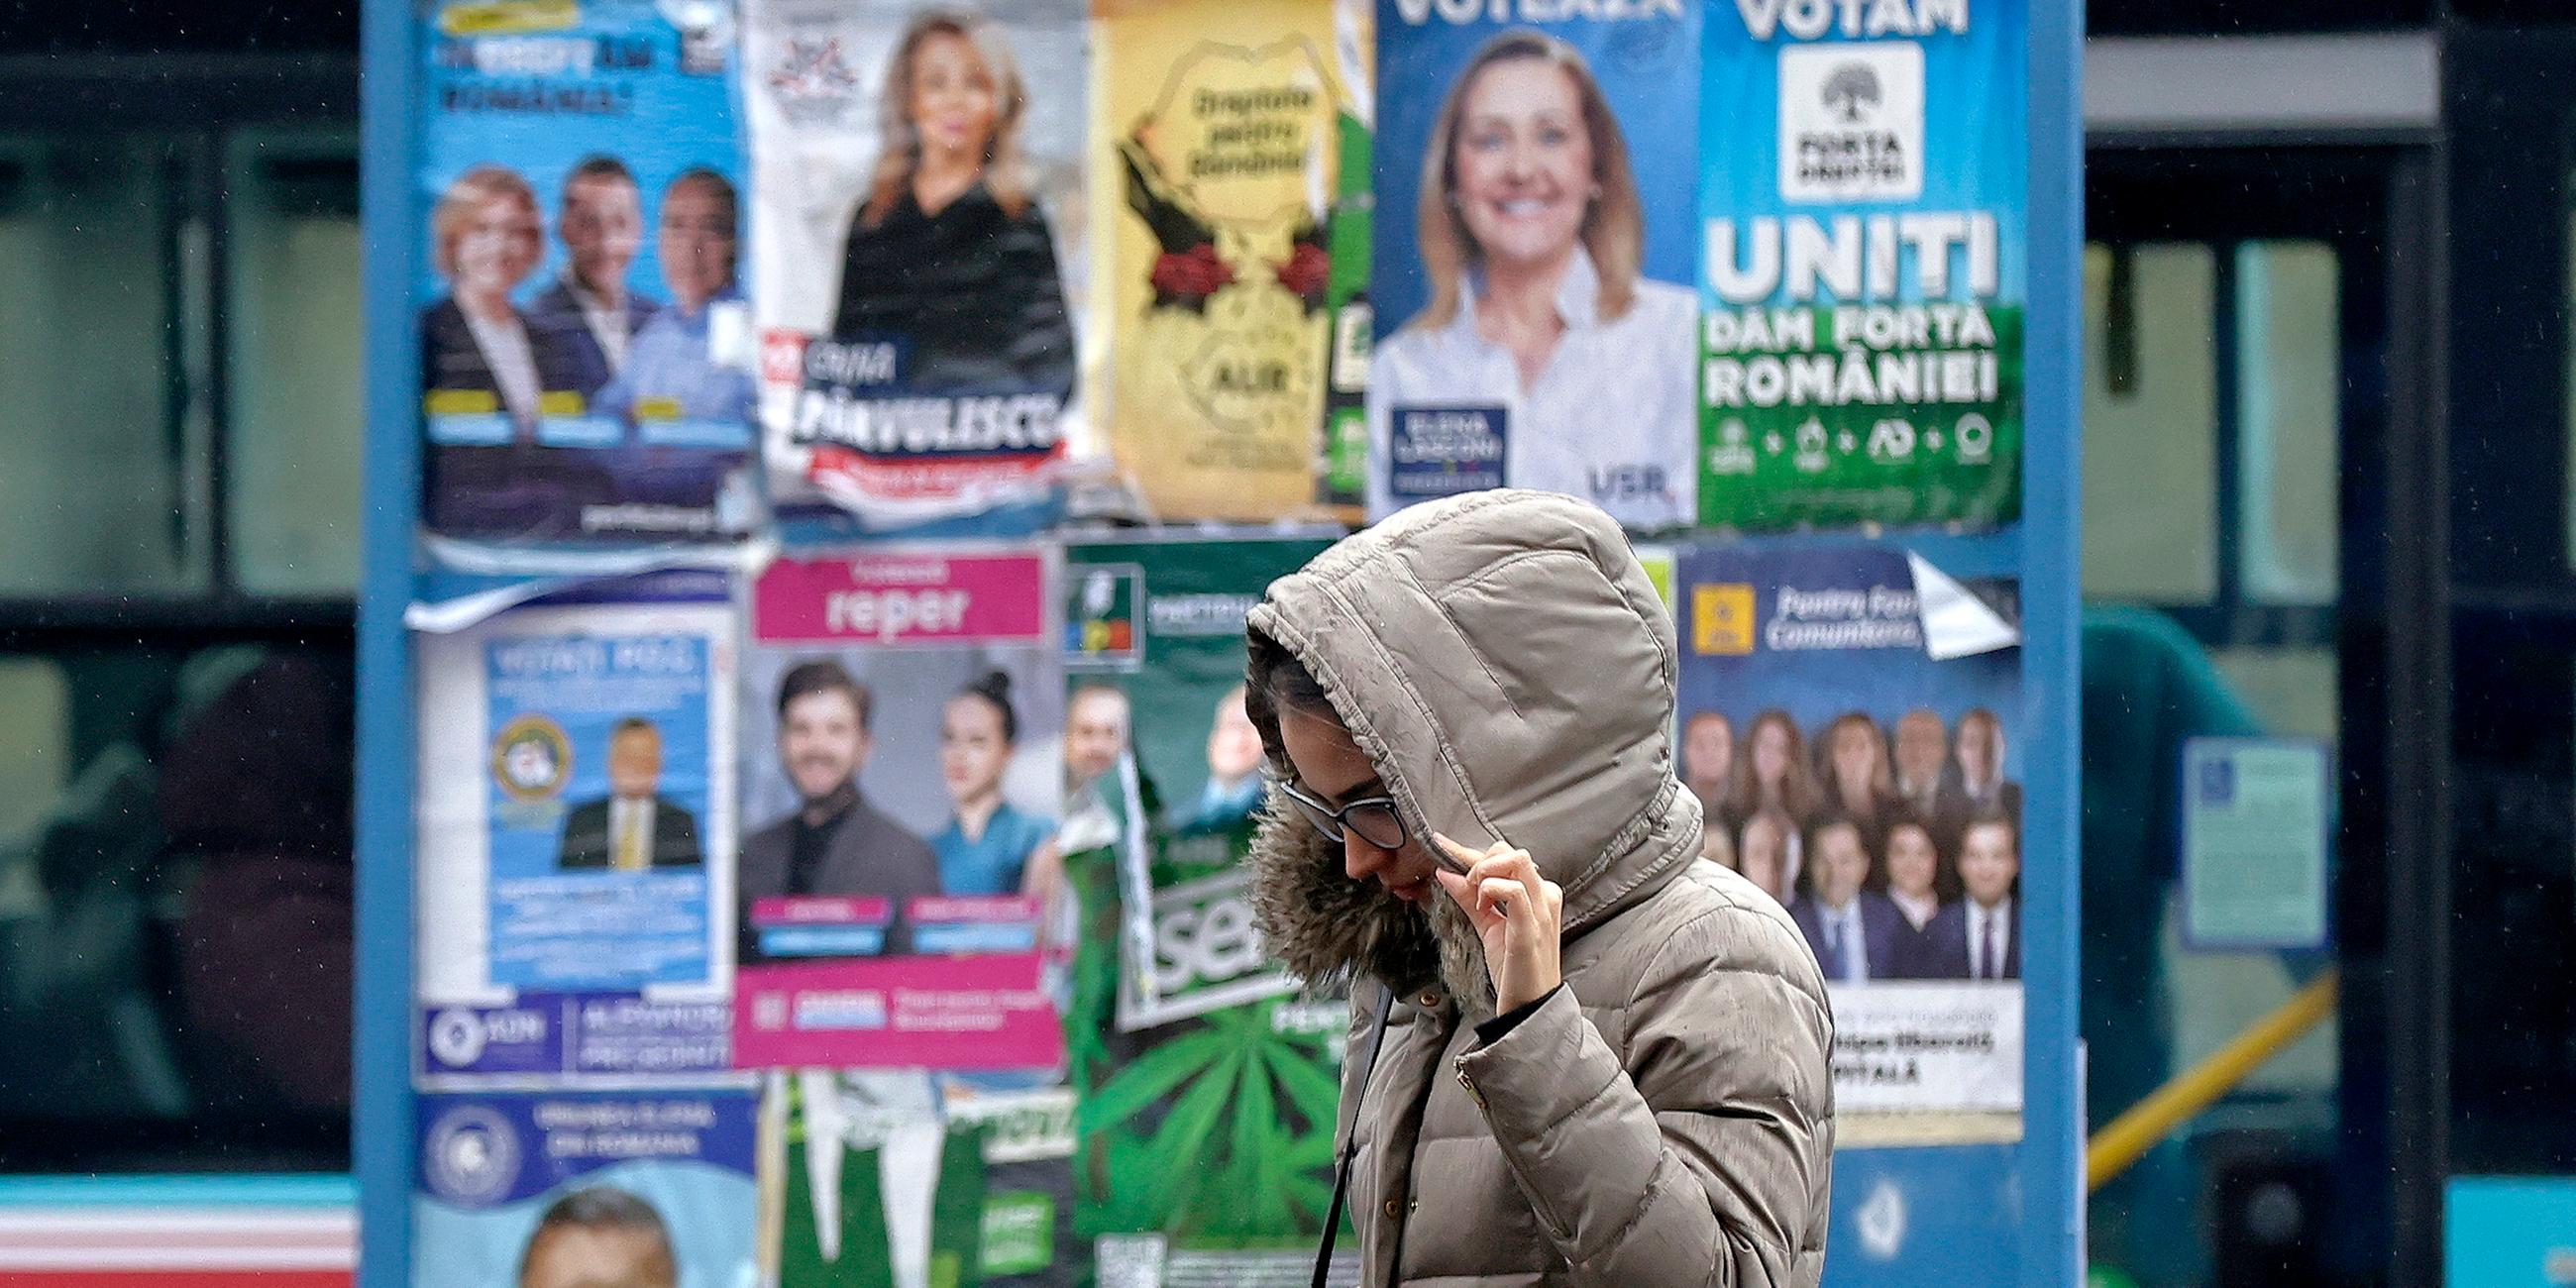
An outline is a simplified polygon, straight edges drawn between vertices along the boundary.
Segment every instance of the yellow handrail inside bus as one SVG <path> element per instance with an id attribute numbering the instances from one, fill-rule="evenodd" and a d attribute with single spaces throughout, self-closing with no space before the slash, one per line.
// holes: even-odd
<path id="1" fill-rule="evenodd" d="M 2179 1074 L 2094 1134 L 2087 1146 L 2088 1193 L 2098 1189 L 2122 1173 L 2175 1130 L 2334 1012 L 2339 997 L 2339 970 L 2329 969 L 2197 1065 Z"/>

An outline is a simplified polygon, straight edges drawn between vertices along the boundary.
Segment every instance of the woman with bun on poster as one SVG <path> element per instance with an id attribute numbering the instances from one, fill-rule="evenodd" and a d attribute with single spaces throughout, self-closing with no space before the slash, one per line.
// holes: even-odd
<path id="1" fill-rule="evenodd" d="M 1003 797 L 1002 782 L 1018 743 L 1019 724 L 1008 673 L 995 671 L 964 687 L 948 701 L 943 713 L 940 749 L 942 774 L 955 808 L 950 824 L 929 840 L 939 863 L 942 892 L 952 895 L 1002 895 L 1043 892 L 1028 887 L 1053 883 L 1055 822 L 1014 809 Z"/>

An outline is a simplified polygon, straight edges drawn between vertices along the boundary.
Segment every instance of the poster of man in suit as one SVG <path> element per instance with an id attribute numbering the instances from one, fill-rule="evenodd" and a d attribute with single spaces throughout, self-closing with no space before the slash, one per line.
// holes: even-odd
<path id="1" fill-rule="evenodd" d="M 662 735 L 656 725 L 646 717 L 632 716 L 620 720 L 611 730 L 608 749 L 608 771 L 612 793 L 575 806 L 566 817 L 558 866 L 566 871 L 607 869 L 627 871 L 701 866 L 703 859 L 696 814 L 659 790 L 664 756 Z"/>

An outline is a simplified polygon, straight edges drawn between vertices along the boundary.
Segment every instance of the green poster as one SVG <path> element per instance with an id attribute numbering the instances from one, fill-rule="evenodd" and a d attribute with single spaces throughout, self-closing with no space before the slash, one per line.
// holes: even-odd
<path id="1" fill-rule="evenodd" d="M 1329 544 L 1322 538 L 1121 542 L 1074 546 L 1067 551 L 1068 812 L 1101 812 L 1100 843 L 1068 858 L 1085 919 L 1068 1033 L 1079 1106 L 1075 1219 L 1085 1244 L 1155 1252 L 1243 1282 L 1278 1270 L 1281 1255 L 1312 1245 L 1329 1199 L 1331 1153 L 1346 1005 L 1307 998 L 1257 949 L 1240 865 L 1262 789 L 1259 739 L 1241 710 L 1244 617 L 1271 580 L 1296 569 Z"/>
<path id="2" fill-rule="evenodd" d="M 2001 3 L 1871 10 L 1864 24 L 1769 6 L 1711 6 L 1703 31 L 1703 137 L 1729 142 L 1702 150 L 1701 523 L 1742 528 L 1947 523 L 1993 527 L 2021 513 L 2028 138 L 2027 6 Z"/>

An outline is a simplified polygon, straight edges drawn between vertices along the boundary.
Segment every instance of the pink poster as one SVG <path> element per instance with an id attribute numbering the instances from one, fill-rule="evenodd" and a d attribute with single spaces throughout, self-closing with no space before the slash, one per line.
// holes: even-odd
<path id="1" fill-rule="evenodd" d="M 756 581 L 743 667 L 742 837 L 736 895 L 735 1063 L 741 1067 L 834 1067 L 850 1069 L 1041 1070 L 1060 1066 L 1065 903 L 1058 844 L 1062 681 L 1056 668 L 1052 556 L 1028 547 L 913 545 L 775 561 Z"/>

